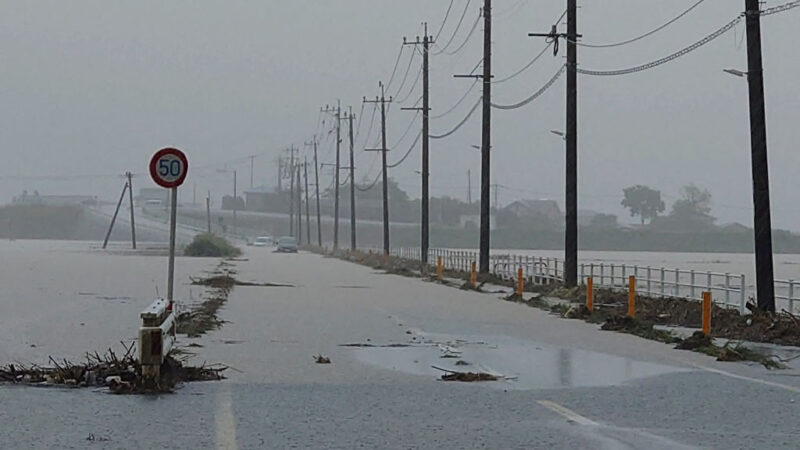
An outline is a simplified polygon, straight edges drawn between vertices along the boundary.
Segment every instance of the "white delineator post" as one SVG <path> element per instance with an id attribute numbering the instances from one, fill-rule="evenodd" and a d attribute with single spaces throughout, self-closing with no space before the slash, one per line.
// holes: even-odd
<path id="1" fill-rule="evenodd" d="M 143 379 L 151 381 L 158 380 L 160 376 L 160 367 L 171 349 L 175 340 L 175 331 L 176 326 L 175 317 L 172 311 L 168 309 L 168 302 L 163 299 L 158 299 L 139 314 L 142 321 L 138 337 L 139 361 L 142 371 Z"/>

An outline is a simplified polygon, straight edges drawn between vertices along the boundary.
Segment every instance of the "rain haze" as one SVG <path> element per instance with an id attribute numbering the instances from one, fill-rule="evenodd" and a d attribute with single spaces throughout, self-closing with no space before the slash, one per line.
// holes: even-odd
<path id="1" fill-rule="evenodd" d="M 0 0 L 0 345 L 0 448 L 206 448 L 601 449 L 800 448 L 800 205 L 797 200 L 800 43 L 800 0 Z"/>
<path id="2" fill-rule="evenodd" d="M 6 201 L 24 189 L 115 197 L 125 170 L 145 175 L 148 155 L 166 145 L 178 146 L 190 154 L 192 167 L 187 183 L 200 191 L 229 189 L 231 175 L 218 169 L 238 169 L 242 188 L 249 187 L 249 155 L 255 155 L 255 185 L 275 186 L 276 159 L 291 143 L 300 146 L 316 132 L 325 133 L 318 108 L 338 101 L 362 117 L 356 147 L 356 180 L 373 180 L 380 167 L 377 154 L 360 151 L 377 143 L 378 119 L 366 137 L 373 106 L 361 101 L 379 94 L 378 81 L 388 82 L 404 37 L 421 36 L 423 20 L 439 45 L 449 41 L 466 6 L 466 14 L 448 52 L 431 56 L 431 116 L 448 111 L 471 86 L 473 80 L 452 78 L 455 73 L 470 73 L 481 60 L 480 2 L 455 1 L 450 20 L 438 31 L 449 1 L 292 1 L 252 2 L 154 1 L 126 2 L 4 2 L 0 8 L 0 76 L 0 132 L 4 164 L 0 181 Z M 623 187 L 641 183 L 661 190 L 668 205 L 677 198 L 681 187 L 692 182 L 712 192 L 712 212 L 721 223 L 738 222 L 752 227 L 747 81 L 722 73 L 725 68 L 747 69 L 743 22 L 732 31 L 682 58 L 640 73 L 614 77 L 579 76 L 579 208 L 618 214 L 622 222 L 634 221 L 620 205 Z M 494 112 L 492 126 L 492 174 L 499 187 L 500 205 L 522 198 L 551 198 L 563 206 L 564 143 L 550 131 L 564 129 L 564 85 L 563 78 L 525 108 Z M 773 226 L 800 230 L 795 178 L 800 163 L 793 135 L 800 107 L 797 79 L 800 64 L 792 45 L 800 37 L 794 14 L 767 16 L 762 23 Z M 634 44 L 609 49 L 579 48 L 579 63 L 583 69 L 621 69 L 653 61 L 698 41 L 742 13 L 740 1 L 708 0 L 666 29 Z M 528 38 L 528 32 L 547 32 L 564 10 L 563 1 L 505 1 L 495 4 L 492 69 L 497 80 L 517 72 L 546 45 L 541 38 Z M 578 22 L 585 43 L 612 43 L 647 32 L 686 9 L 692 1 L 622 1 L 582 3 Z M 472 169 L 473 198 L 478 198 L 479 169 L 480 117 L 479 110 L 457 133 L 431 143 L 431 195 L 467 198 L 467 169 Z M 413 48 L 405 47 L 388 94 L 396 94 L 386 122 L 391 164 L 407 151 L 418 132 L 419 118 L 397 106 L 411 106 L 421 97 L 421 82 L 414 83 L 422 59 L 416 54 L 404 86 L 400 86 Z M 549 52 L 523 73 L 493 87 L 493 101 L 502 104 L 516 103 L 542 87 L 563 64 L 563 45 L 558 57 Z M 407 161 L 389 172 L 412 197 L 419 197 L 419 142 Z M 431 119 L 431 133 L 445 133 L 461 120 L 481 95 L 475 86 L 461 104 L 445 117 Z M 333 162 L 332 138 L 321 146 L 321 162 Z M 461 44 L 474 24 L 478 26 L 465 46 L 454 55 L 447 54 Z M 400 140 L 412 120 L 414 129 Z"/>

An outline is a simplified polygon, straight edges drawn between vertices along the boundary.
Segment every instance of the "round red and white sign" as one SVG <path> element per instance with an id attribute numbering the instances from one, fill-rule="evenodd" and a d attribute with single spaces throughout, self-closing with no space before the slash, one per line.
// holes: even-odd
<path id="1" fill-rule="evenodd" d="M 151 176 L 157 184 L 165 188 L 174 188 L 180 186 L 185 180 L 188 170 L 188 160 L 183 152 L 175 148 L 164 148 L 155 153 L 151 159 L 149 168 Z"/>

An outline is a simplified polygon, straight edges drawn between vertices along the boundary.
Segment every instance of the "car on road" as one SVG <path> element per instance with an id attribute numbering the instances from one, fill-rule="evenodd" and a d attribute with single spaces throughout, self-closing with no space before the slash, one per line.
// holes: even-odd
<path id="1" fill-rule="evenodd" d="M 261 237 L 257 237 L 252 243 L 252 246 L 259 247 L 264 247 L 271 246 L 273 245 L 273 241 L 271 237 L 269 236 L 259 236 Z"/>
<path id="2" fill-rule="evenodd" d="M 296 239 L 293 237 L 279 237 L 276 251 L 280 253 L 298 253 L 298 247 Z"/>

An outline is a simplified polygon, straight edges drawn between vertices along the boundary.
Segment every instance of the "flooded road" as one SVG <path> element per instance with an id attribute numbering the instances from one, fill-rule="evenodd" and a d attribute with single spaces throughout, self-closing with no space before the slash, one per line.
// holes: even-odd
<path id="1" fill-rule="evenodd" d="M 153 396 L 113 396 L 102 390 L 0 386 L 0 440 L 5 448 L 606 448 L 792 448 L 800 439 L 795 425 L 800 418 L 800 382 L 794 371 L 769 372 L 760 367 L 716 362 L 707 357 L 627 335 L 600 331 L 593 324 L 556 318 L 539 309 L 500 300 L 496 295 L 463 291 L 415 279 L 377 273 L 373 269 L 311 254 L 274 254 L 271 249 L 247 248 L 242 259 L 227 262 L 238 280 L 291 286 L 236 286 L 218 312 L 222 327 L 195 338 L 179 337 L 177 345 L 194 354 L 193 361 L 230 365 L 226 381 L 187 384 L 172 394 Z M 115 251 L 101 252 L 82 242 L 0 242 L 0 255 L 5 263 L 0 301 L 0 362 L 45 361 L 48 356 L 79 359 L 87 351 L 102 351 L 120 341 L 133 339 L 139 324 L 138 314 L 164 286 L 167 258 Z M 221 262 L 216 259 L 177 258 L 176 292 L 184 306 L 208 296 L 204 287 L 190 285 L 190 276 L 205 276 Z M 440 381 L 441 369 L 489 372 L 504 378 L 496 382 L 464 383 Z M 315 364 L 315 355 L 325 355 L 332 364 Z M 376 347 L 347 347 L 355 343 Z"/>

